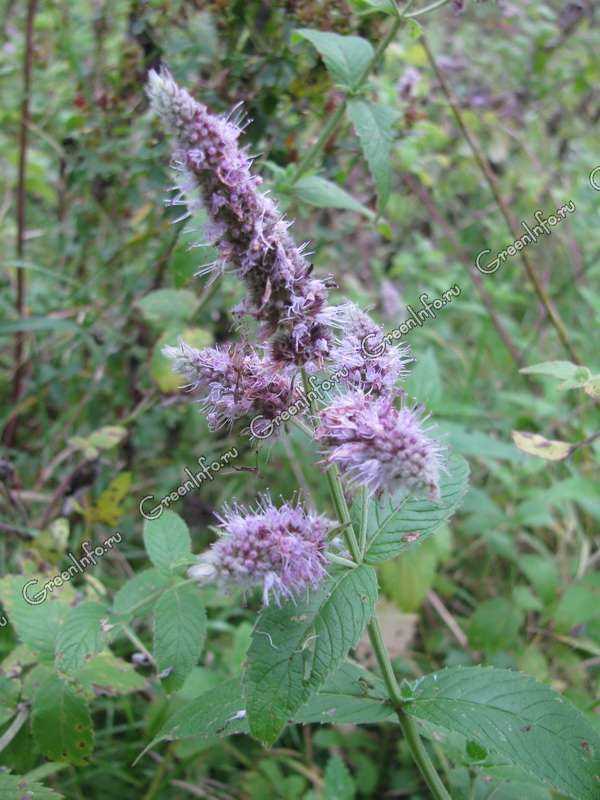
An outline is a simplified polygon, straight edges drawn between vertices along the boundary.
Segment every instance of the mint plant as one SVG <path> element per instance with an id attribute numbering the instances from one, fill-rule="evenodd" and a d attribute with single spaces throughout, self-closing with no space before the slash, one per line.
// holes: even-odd
<path id="1" fill-rule="evenodd" d="M 331 280 L 315 277 L 306 255 L 289 234 L 289 223 L 259 187 L 260 181 L 238 141 L 243 128 L 239 120 L 215 116 L 163 71 L 149 76 L 150 103 L 173 137 L 178 199 L 193 216 L 201 203 L 208 217 L 205 236 L 219 254 L 209 270 L 233 269 L 246 286 L 247 296 L 235 313 L 255 320 L 254 338 L 200 350 L 183 341 L 164 350 L 215 429 L 224 424 L 243 426 L 255 416 L 266 422 L 285 415 L 314 442 L 317 462 L 327 477 L 335 519 L 328 519 L 298 500 L 275 503 L 265 494 L 252 510 L 236 504 L 220 512 L 217 540 L 188 571 L 188 580 L 250 590 L 260 587 L 264 606 L 255 623 L 242 674 L 217 693 L 202 694 L 166 721 L 149 747 L 162 740 L 192 736 L 210 739 L 245 732 L 270 747 L 290 722 L 357 721 L 395 717 L 433 798 L 450 798 L 421 736 L 433 737 L 438 729 L 462 736 L 468 752 L 502 759 L 572 798 L 595 798 L 598 786 L 594 765 L 600 744 L 594 730 L 576 709 L 548 688 L 517 672 L 493 668 L 453 668 L 398 684 L 375 611 L 379 585 L 375 565 L 417 546 L 455 513 L 467 489 L 469 469 L 463 458 L 449 452 L 426 425 L 422 409 L 408 400 L 398 381 L 407 374 L 408 350 L 381 344 L 385 335 L 365 313 L 352 304 L 330 304 Z M 334 77 L 359 81 L 370 59 L 368 42 L 319 32 L 303 32 L 321 51 Z M 325 404 L 316 401 L 309 376 L 330 372 L 342 365 L 342 379 Z M 370 673 L 348 659 L 366 628 L 381 675 Z M 168 531 L 163 530 L 161 558 L 176 564 L 168 550 Z M 172 647 L 170 670 L 179 671 L 180 648 Z M 179 604 L 178 625 L 187 625 L 184 605 Z M 194 637 L 180 632 L 191 650 Z M 188 559 L 187 545 L 179 555 Z"/>

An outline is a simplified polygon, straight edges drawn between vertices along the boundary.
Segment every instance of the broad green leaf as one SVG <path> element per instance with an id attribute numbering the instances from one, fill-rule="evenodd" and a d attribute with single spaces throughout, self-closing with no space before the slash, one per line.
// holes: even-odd
<path id="1" fill-rule="evenodd" d="M 106 636 L 102 629 L 101 622 L 108 617 L 108 612 L 105 606 L 92 602 L 85 602 L 70 610 L 58 633 L 55 652 L 57 669 L 70 673 L 80 668 L 94 655 L 98 653 L 104 648 Z"/>
<path id="2" fill-rule="evenodd" d="M 61 623 L 69 609 L 67 605 L 60 602 L 57 595 L 50 596 L 43 587 L 48 578 L 44 576 L 24 576 L 8 575 L 0 580 L 0 597 L 4 610 L 21 641 L 43 657 L 53 659 L 56 639 Z M 31 601 L 25 600 L 24 593 Z M 53 591 L 59 592 L 60 588 Z"/>
<path id="3" fill-rule="evenodd" d="M 142 616 L 150 611 L 153 606 L 170 583 L 168 576 L 158 568 L 151 568 L 139 573 L 125 583 L 115 596 L 113 604 L 113 612 L 118 615 L 133 616 Z"/>
<path id="4" fill-rule="evenodd" d="M 354 89 L 357 85 L 368 66 L 374 54 L 371 44 L 363 38 L 354 36 L 343 36 L 335 33 L 325 32 L 309 29 L 297 29 L 295 33 L 311 42 L 321 55 L 329 72 L 335 81 L 350 89 Z"/>
<path id="5" fill-rule="evenodd" d="M 390 152 L 393 139 L 393 125 L 398 116 L 394 110 L 386 106 L 376 105 L 368 101 L 359 99 L 352 99 L 348 102 L 347 111 L 360 142 L 361 147 L 377 189 L 379 207 L 380 211 L 384 208 L 388 200 L 391 186 L 391 173 Z"/>
<path id="6" fill-rule="evenodd" d="M 15 678 L 9 678 L 4 675 L 0 675 L 0 725 L 2 725 L 14 715 L 16 706 L 20 695 L 21 689 L 20 681 Z"/>
<path id="7" fill-rule="evenodd" d="M 158 518 L 145 521 L 143 533 L 144 544 L 149 557 L 154 566 L 162 570 L 170 570 L 178 564 L 185 564 L 191 555 L 191 541 L 188 527 L 181 517 L 172 511 L 166 509 Z"/>
<path id="8" fill-rule="evenodd" d="M 195 293 L 190 290 L 182 289 L 159 289 L 151 292 L 136 302 L 146 320 L 160 328 L 166 328 L 175 323 L 185 322 L 191 319 L 198 306 L 198 299 Z"/>
<path id="9" fill-rule="evenodd" d="M 324 775 L 324 787 L 323 796 L 324 800 L 352 800 L 355 796 L 355 785 L 352 777 L 346 765 L 340 756 L 336 755 L 330 758 L 327 764 Z"/>
<path id="10" fill-rule="evenodd" d="M 162 596 L 154 608 L 154 654 L 159 672 L 170 670 L 169 674 L 163 679 L 163 684 L 168 691 L 179 689 L 198 661 L 202 651 L 206 634 L 206 613 L 197 588 L 191 584 L 185 584 L 168 589 Z"/>
<path id="11" fill-rule="evenodd" d="M 382 680 L 368 671 L 349 661 L 345 661 L 336 672 L 328 677 L 320 690 L 294 714 L 294 721 L 300 723 L 343 724 L 347 723 L 358 724 L 373 724 L 384 721 L 397 721 L 394 711 L 387 702 L 387 694 Z"/>
<path id="12" fill-rule="evenodd" d="M 377 594 L 377 579 L 374 569 L 362 564 L 358 568 L 338 572 L 318 590 L 310 593 L 309 598 L 287 603 L 281 607 L 266 607 L 261 613 L 255 626 L 247 658 L 244 685 L 250 727 L 253 736 L 269 746 L 275 741 L 288 721 L 338 666 L 351 648 L 357 644 L 367 623 L 372 616 Z"/>
<path id="13" fill-rule="evenodd" d="M 576 626 L 586 624 L 596 620 L 600 620 L 600 574 L 593 573 L 579 582 L 568 587 L 561 599 L 553 615 L 557 630 L 567 632 Z"/>
<path id="14" fill-rule="evenodd" d="M 316 207 L 346 209 L 360 213 L 370 219 L 374 218 L 375 214 L 336 184 L 316 175 L 312 175 L 301 178 L 293 186 L 293 193 L 301 200 Z"/>
<path id="15" fill-rule="evenodd" d="M 379 568 L 380 585 L 382 590 L 402 612 L 414 612 L 418 610 L 432 587 L 439 558 L 435 538 L 424 541 L 424 545 L 414 551 L 401 553 L 399 557 L 381 564 Z"/>
<path id="16" fill-rule="evenodd" d="M 398 503 L 392 498 L 385 498 L 378 502 L 373 500 L 369 504 L 369 511 L 367 521 L 367 533 L 368 547 L 366 555 L 366 562 L 373 564 L 390 559 L 427 538 L 446 520 L 457 510 L 468 487 L 469 466 L 461 456 L 453 455 L 448 463 L 448 474 L 443 476 L 440 487 L 441 499 L 439 503 L 427 500 L 408 499 Z M 351 511 L 355 525 L 361 525 L 363 496 L 359 494 L 353 504 Z"/>
<path id="17" fill-rule="evenodd" d="M 198 737 L 199 741 L 208 744 L 226 736 L 248 732 L 248 728 L 240 677 L 221 683 L 218 694 L 212 689 L 202 694 L 171 715 L 162 726 L 157 734 L 140 755 L 137 760 L 160 741 Z"/>
<path id="18" fill-rule="evenodd" d="M 97 655 L 87 662 L 74 676 L 79 684 L 89 691 L 101 691 L 106 694 L 115 695 L 122 695 L 132 692 L 139 691 L 145 687 L 147 681 L 142 675 L 138 674 L 132 664 L 113 655 L 109 650 Z"/>
<path id="19" fill-rule="evenodd" d="M 518 645 L 518 632 L 524 620 L 523 615 L 515 606 L 506 599 L 498 597 L 485 601 L 479 605 L 469 621 L 468 630 L 468 635 L 471 646 L 475 649 L 480 649 L 490 652 L 510 649 Z"/>
<path id="20" fill-rule="evenodd" d="M 60 794 L 25 776 L 14 775 L 0 772 L 0 800 L 59 800 L 65 796 Z"/>
<path id="21" fill-rule="evenodd" d="M 532 455 L 553 461 L 563 460 L 568 457 L 572 449 L 572 445 L 567 442 L 556 440 L 549 440 L 542 436 L 534 433 L 521 431 L 512 431 L 512 438 L 516 446 L 522 451 Z"/>
<path id="22" fill-rule="evenodd" d="M 485 667 L 457 667 L 429 675 L 413 683 L 413 698 L 407 701 L 405 709 L 410 716 L 460 734 L 523 769 L 543 783 L 577 800 L 593 800 L 598 797 L 597 765 L 600 754 L 600 737 L 579 711 L 549 687 L 517 672 Z"/>
<path id="23" fill-rule="evenodd" d="M 556 561 L 550 555 L 546 556 L 531 554 L 520 554 L 517 563 L 518 567 L 522 570 L 537 593 L 545 603 L 549 603 L 555 599 L 560 581 L 560 578 Z"/>
<path id="24" fill-rule="evenodd" d="M 85 699 L 56 675 L 52 675 L 40 685 L 34 697 L 32 708 L 32 731 L 38 747 L 47 758 L 56 761 L 67 761 L 75 765 L 83 765 L 91 754 L 93 749 L 93 729 L 89 710 Z"/>
<path id="25" fill-rule="evenodd" d="M 549 361 L 544 362 L 520 369 L 521 374 L 538 374 L 553 377 L 563 381 L 569 381 L 577 378 L 578 374 L 583 374 L 581 370 L 587 370 L 569 361 Z"/>

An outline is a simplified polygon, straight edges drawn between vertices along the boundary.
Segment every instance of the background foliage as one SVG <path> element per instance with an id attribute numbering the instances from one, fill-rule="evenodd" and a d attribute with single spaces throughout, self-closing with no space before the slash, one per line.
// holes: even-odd
<path id="1" fill-rule="evenodd" d="M 377 569 L 385 596 L 380 605 L 385 635 L 399 675 L 411 679 L 438 668 L 477 665 L 517 668 L 561 691 L 596 725 L 600 656 L 598 444 L 577 448 L 564 460 L 539 459 L 513 444 L 513 430 L 577 444 L 595 434 L 598 386 L 566 367 L 519 373 L 519 367 L 572 358 L 564 351 L 517 258 L 509 259 L 495 275 L 481 276 L 472 267 L 480 250 L 500 251 L 514 240 L 458 126 L 422 45 L 416 22 L 400 29 L 362 97 L 352 98 L 345 121 L 328 140 L 312 175 L 290 185 L 292 171 L 341 102 L 340 77 L 306 29 L 359 35 L 377 45 L 391 25 L 379 2 L 288 3 L 103 0 L 41 3 L 35 14 L 23 254 L 15 250 L 26 3 L 5 1 L 0 5 L 1 237 L 6 268 L 0 283 L 2 422 L 0 580 L 2 676 L 0 682 L 1 763 L 13 773 L 0 775 L 6 798 L 30 788 L 33 798 L 69 797 L 212 798 L 426 796 L 396 727 L 383 717 L 363 726 L 322 727 L 313 708 L 310 724 L 291 726 L 269 752 L 245 735 L 219 740 L 215 730 L 155 748 L 131 766 L 174 710 L 189 722 L 189 702 L 207 689 L 235 699 L 234 680 L 244 660 L 258 604 L 255 598 L 170 587 L 149 614 L 153 593 L 168 585 L 172 572 L 212 541 L 212 511 L 232 496 L 251 501 L 259 488 L 288 498 L 298 485 L 323 509 L 328 504 L 322 481 L 296 433 L 257 452 L 245 438 L 209 434 L 199 410 L 189 403 L 159 350 L 182 334 L 197 346 L 228 339 L 241 286 L 228 278 L 210 288 L 193 274 L 210 258 L 163 200 L 169 185 L 168 144 L 149 115 L 143 89 L 147 70 L 162 61 L 209 106 L 225 113 L 241 100 L 252 122 L 244 136 L 265 178 L 293 218 L 296 239 L 311 239 L 316 271 L 334 274 L 341 294 L 373 309 L 388 330 L 397 327 L 425 291 L 434 299 L 456 285 L 461 293 L 408 338 L 417 360 L 407 387 L 431 409 L 449 443 L 470 462 L 472 485 L 459 512 L 442 532 Z M 574 349 L 593 374 L 598 368 L 593 332 L 600 306 L 598 194 L 590 183 L 600 110 L 597 24 L 591 3 L 453 3 L 421 19 L 431 50 L 453 91 L 464 122 L 481 143 L 504 201 L 519 222 L 573 201 L 577 210 L 527 251 L 563 319 Z M 433 719 L 430 744 L 458 798 L 549 798 L 551 794 L 474 744 L 447 738 L 442 756 Z M 234 446 L 240 451 L 234 463 L 172 505 L 184 521 L 174 534 L 168 511 L 144 530 L 139 501 L 148 494 L 158 500 L 178 487 L 203 455 L 209 463 Z M 97 546 L 117 530 L 122 539 L 89 570 L 35 608 L 21 600 L 25 580 L 56 575 L 86 540 Z M 13 397 L 14 337 L 26 331 L 23 392 Z M 180 673 L 156 677 L 172 657 L 172 630 L 187 631 Z M 14 313 L 17 274 L 25 275 L 27 320 Z M 99 624 L 109 605 L 120 622 L 108 631 Z M 373 666 L 367 641 L 354 651 L 359 663 Z"/>

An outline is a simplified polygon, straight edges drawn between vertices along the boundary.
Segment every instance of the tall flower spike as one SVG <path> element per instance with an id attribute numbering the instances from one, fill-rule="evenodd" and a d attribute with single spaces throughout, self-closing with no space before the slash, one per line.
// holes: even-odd
<path id="1" fill-rule="evenodd" d="M 336 464 L 352 484 L 365 486 L 376 495 L 386 491 L 392 494 L 398 490 L 413 492 L 426 492 L 431 499 L 439 500 L 439 474 L 442 467 L 442 445 L 427 436 L 420 409 L 405 407 L 396 409 L 390 396 L 376 398 L 357 391 L 337 399 L 321 412 L 316 437 L 324 446 L 325 464 Z"/>
<path id="2" fill-rule="evenodd" d="M 236 585 L 244 589 L 262 585 L 264 605 L 268 605 L 272 597 L 278 606 L 284 599 L 292 599 L 311 587 L 317 587 L 326 576 L 326 558 L 325 553 L 327 534 L 336 525 L 325 517 L 285 503 L 277 509 L 266 495 L 255 511 L 238 505 L 225 509 L 218 517 L 222 534 L 189 572 L 190 577 L 203 581 L 216 579 L 226 587 Z"/>
<path id="3" fill-rule="evenodd" d="M 411 360 L 409 347 L 405 344 L 395 346 L 385 341 L 383 331 L 369 316 L 352 303 L 340 307 L 337 323 L 343 332 L 343 336 L 336 340 L 330 351 L 330 360 L 337 367 L 347 367 L 347 375 L 343 382 L 352 389 L 358 389 L 378 395 L 393 391 L 399 379 L 407 375 L 407 365 Z"/>
<path id="4" fill-rule="evenodd" d="M 236 420 L 253 414 L 261 417 L 263 424 L 268 425 L 268 421 L 287 409 L 300 396 L 295 388 L 293 371 L 291 367 L 279 368 L 268 358 L 261 359 L 253 349 L 239 345 L 227 347 L 211 347 L 199 350 L 180 340 L 179 347 L 165 346 L 162 353 L 172 360 L 173 369 L 187 380 L 190 391 L 204 393 L 199 401 L 211 429 L 215 430 L 227 424 L 231 425 Z M 261 434 L 255 427 L 253 433 Z"/>
<path id="5" fill-rule="evenodd" d="M 180 172 L 178 184 L 182 200 L 195 211 L 199 195 L 209 218 L 208 232 L 219 250 L 218 268 L 232 264 L 248 287 L 249 295 L 240 310 L 253 316 L 261 322 L 263 338 L 278 332 L 272 353 L 278 360 L 299 365 L 306 363 L 320 364 L 328 348 L 329 337 L 326 282 L 310 277 L 312 267 L 288 233 L 289 223 L 285 221 L 272 200 L 258 190 L 261 178 L 250 172 L 250 159 L 237 143 L 242 129 L 231 120 L 211 114 L 204 105 L 195 101 L 187 91 L 179 87 L 167 71 L 149 73 L 148 92 L 152 106 L 176 137 L 174 160 Z"/>

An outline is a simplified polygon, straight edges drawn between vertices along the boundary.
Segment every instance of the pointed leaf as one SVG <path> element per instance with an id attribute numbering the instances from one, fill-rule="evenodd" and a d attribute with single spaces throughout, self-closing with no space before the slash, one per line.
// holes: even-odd
<path id="1" fill-rule="evenodd" d="M 325 64 L 333 79 L 347 88 L 355 89 L 362 75 L 367 68 L 374 54 L 371 44 L 365 39 L 355 36 L 344 36 L 339 34 L 308 29 L 298 29 L 295 33 L 311 42 L 323 58 Z"/>
<path id="2" fill-rule="evenodd" d="M 107 609 L 98 603 L 90 602 L 84 602 L 70 611 L 59 631 L 56 642 L 56 664 L 57 668 L 66 672 L 73 672 L 81 667 L 95 654 L 99 652 L 104 648 L 106 635 L 101 626 L 101 621 L 108 617 Z"/>
<path id="3" fill-rule="evenodd" d="M 43 576 L 24 576 L 8 575 L 0 580 L 0 597 L 4 610 L 21 641 L 37 653 L 46 658 L 53 658 L 56 638 L 62 621 L 70 608 L 55 597 L 47 596 L 44 585 L 48 579 Z"/>
<path id="4" fill-rule="evenodd" d="M 113 655 L 111 651 L 106 651 L 89 660 L 74 676 L 79 684 L 89 691 L 95 693 L 100 691 L 105 694 L 114 695 L 122 695 L 141 690 L 146 686 L 146 679 L 141 675 L 137 673 L 133 665 L 124 660 Z"/>
<path id="5" fill-rule="evenodd" d="M 163 592 L 170 584 L 168 577 L 158 569 L 151 568 L 137 574 L 123 585 L 114 597 L 113 610 L 115 614 L 127 616 L 142 616 L 150 611 Z"/>
<path id="6" fill-rule="evenodd" d="M 482 747 L 500 755 L 537 778 L 541 782 L 577 800 L 593 800 L 598 797 L 598 767 L 600 756 L 600 737 L 580 712 L 551 688 L 517 672 L 492 668 L 473 667 L 463 668 L 457 667 L 426 676 L 413 684 L 414 698 L 405 704 L 405 710 L 409 715 L 462 735 Z"/>
<path id="7" fill-rule="evenodd" d="M 468 487 L 469 466 L 461 456 L 453 455 L 449 461 L 447 475 L 443 476 L 440 487 L 441 499 L 439 503 L 427 500 L 408 499 L 396 504 L 393 498 L 385 498 L 378 502 L 371 499 L 367 522 L 367 532 L 368 546 L 365 560 L 369 563 L 373 564 L 390 559 L 427 538 L 446 520 L 450 518 L 460 505 Z M 352 506 L 351 512 L 355 524 L 361 525 L 363 496 L 359 495 Z"/>
<path id="8" fill-rule="evenodd" d="M 348 102 L 347 111 L 360 142 L 361 147 L 377 189 L 380 211 L 384 208 L 389 197 L 391 182 L 391 171 L 390 154 L 393 137 L 393 126 L 398 114 L 394 110 L 386 106 L 377 105 L 365 100 L 352 99 Z"/>
<path id="9" fill-rule="evenodd" d="M 169 670 L 169 674 L 164 677 L 163 684 L 168 691 L 174 691 L 182 686 L 186 678 L 197 663 L 202 651 L 206 633 L 206 613 L 196 586 L 189 584 L 185 584 L 166 590 L 156 605 L 154 611 L 154 654 L 159 672 Z"/>
<path id="10" fill-rule="evenodd" d="M 143 533 L 144 544 L 149 557 L 153 564 L 161 570 L 170 570 L 179 563 L 185 563 L 191 554 L 191 541 L 187 525 L 180 516 L 169 510 L 165 510 L 159 518 L 145 521 Z"/>
<path id="11" fill-rule="evenodd" d="M 32 731 L 38 747 L 47 758 L 56 761 L 67 761 L 75 765 L 83 765 L 91 754 L 93 749 L 93 733 L 90 713 L 85 699 L 56 675 L 52 675 L 41 684 L 35 693 L 32 709 Z"/>
<path id="12" fill-rule="evenodd" d="M 0 800 L 59 800 L 65 796 L 60 794 L 25 776 L 14 775 L 5 773 L 0 773 Z"/>
<path id="13" fill-rule="evenodd" d="M 253 736 L 269 746 L 275 741 L 291 717 L 323 683 L 329 674 L 336 669 L 351 648 L 355 646 L 372 614 L 377 595 L 377 578 L 374 570 L 365 565 L 337 573 L 318 590 L 310 593 L 308 599 L 288 603 L 281 607 L 267 607 L 262 611 L 256 624 L 248 653 L 244 684 L 250 728 Z"/>

